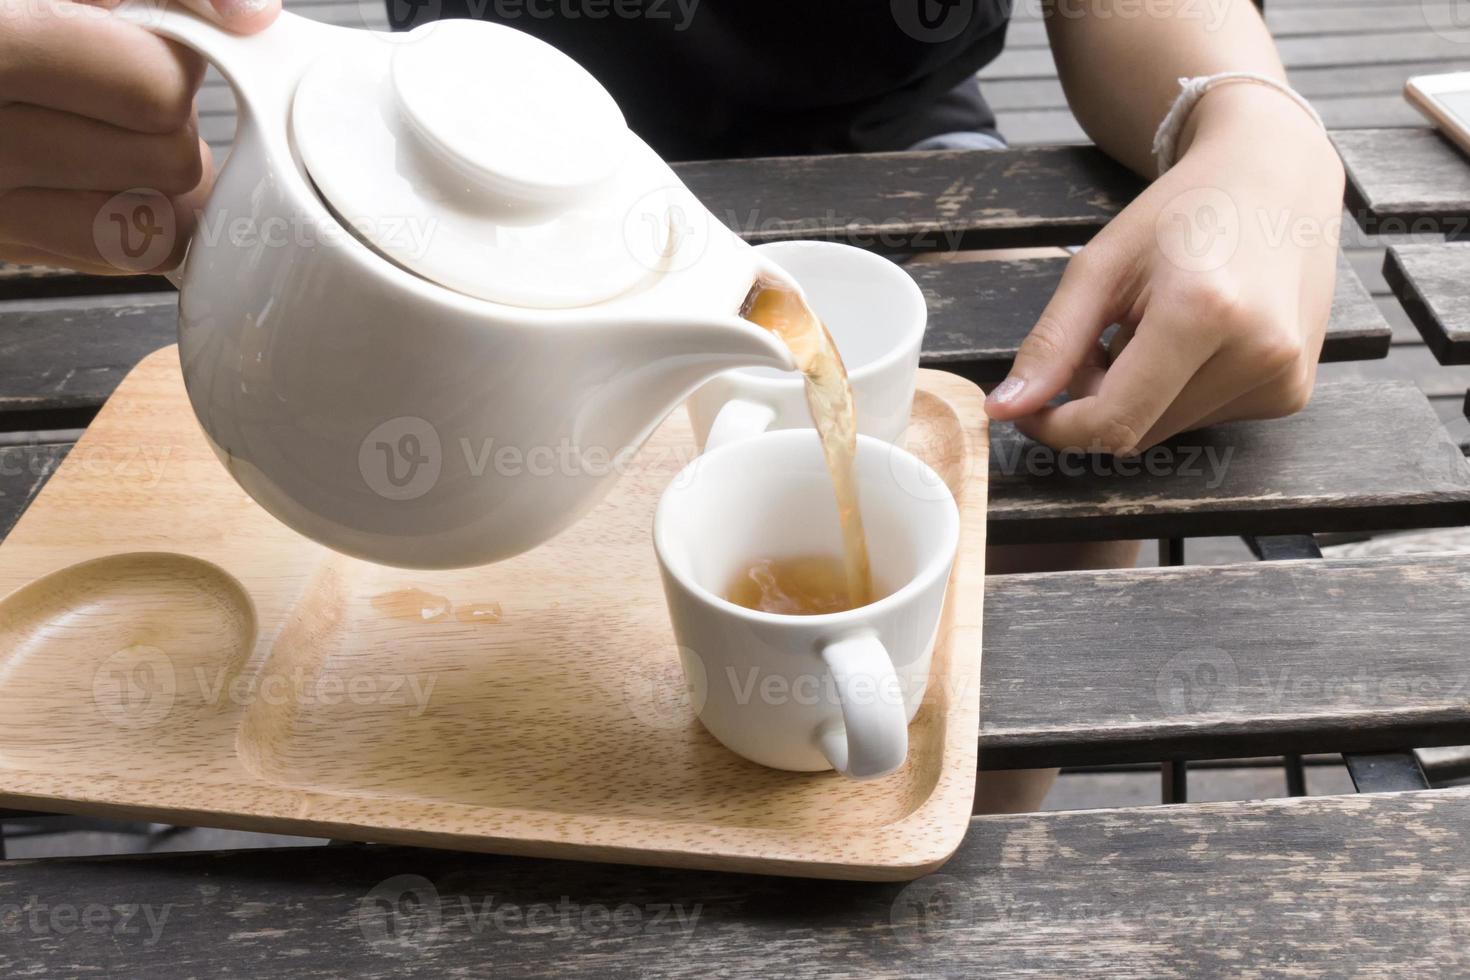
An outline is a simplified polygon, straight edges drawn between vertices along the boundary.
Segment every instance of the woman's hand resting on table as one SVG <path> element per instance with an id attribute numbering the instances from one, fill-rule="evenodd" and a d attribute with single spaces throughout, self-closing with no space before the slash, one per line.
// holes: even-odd
<path id="1" fill-rule="evenodd" d="M 1187 146 L 1178 161 L 1073 257 L 1052 300 L 1019 350 L 1012 372 L 992 393 L 986 405 L 991 418 L 1014 421 L 1025 434 L 1053 447 L 1135 454 L 1180 431 L 1228 420 L 1285 416 L 1303 408 L 1310 395 L 1333 297 L 1343 186 L 1343 170 L 1330 142 L 1305 112 L 1279 93 L 1248 83 L 1214 88 L 1196 105 L 1183 136 Z M 1120 326 L 1105 350 L 1099 338 L 1114 322 Z M 1046 403 L 1065 390 L 1071 399 L 1058 407 Z"/>
<path id="2" fill-rule="evenodd" d="M 194 97 L 204 75 L 204 62 L 189 50 L 112 16 L 105 9 L 116 2 L 88 5 L 55 0 L 0 0 L 0 159 L 0 262 L 61 266 L 101 274 L 167 270 L 177 266 L 214 175 L 209 150 L 199 137 Z M 281 0 L 199 0 L 192 5 L 234 30 L 252 34 L 274 21 Z M 163 249 L 122 247 L 125 230 L 138 242 L 136 233 L 156 226 L 170 229 Z M 170 206 L 174 215 L 160 217 L 155 209 Z"/>

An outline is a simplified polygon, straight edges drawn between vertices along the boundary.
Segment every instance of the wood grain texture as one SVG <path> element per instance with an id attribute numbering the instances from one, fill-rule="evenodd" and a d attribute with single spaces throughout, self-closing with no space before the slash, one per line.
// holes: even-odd
<path id="1" fill-rule="evenodd" d="M 1423 119 L 1398 93 L 1367 96 L 1315 97 L 1310 100 L 1329 130 L 1366 128 L 1413 128 L 1422 124 Z M 1067 107 L 1029 109 L 1018 112 L 994 105 L 1001 131 L 1012 145 L 1041 144 L 1086 144 L 1091 140 Z M 1018 79 L 1016 84 L 1033 84 L 1041 79 Z M 985 89 L 987 99 L 996 82 L 987 82 Z M 1389 65 L 1403 75 L 1406 65 Z"/>
<path id="2" fill-rule="evenodd" d="M 1271 421 L 1229 423 L 1175 437 L 1122 473 L 1112 458 L 1057 453 L 1024 438 L 1008 423 L 991 425 L 990 532 L 992 543 L 1261 534 L 1446 526 L 1470 523 L 1470 466 L 1420 390 L 1403 382 L 1319 384 L 1310 405 L 1299 415 Z"/>
<path id="3" fill-rule="evenodd" d="M 0 414 L 65 409 L 97 409 L 133 366 L 148 354 L 175 341 L 177 332 L 176 295 L 144 294 L 69 301 L 0 303 Z M 1054 291 L 1066 262 L 1065 258 L 990 262 L 912 264 L 907 268 L 923 288 L 930 312 L 921 361 L 985 384 L 1003 379 L 1019 346 Z M 1337 292 L 1322 355 L 1324 362 L 1385 357 L 1392 332 L 1345 259 L 1340 263 Z"/>
<path id="4" fill-rule="evenodd" d="M 1083 244 L 1142 189 L 1140 179 L 1089 145 L 981 151 L 833 155 L 676 163 L 673 169 L 719 219 L 751 242 L 802 239 L 837 240 L 884 252 L 949 251 L 974 248 Z M 124 281 L 40 267 L 0 267 L 0 298 L 104 293 L 144 288 L 169 288 L 165 279 L 137 276 Z"/>
<path id="5" fill-rule="evenodd" d="M 1431 128 L 1375 129 L 1334 131 L 1331 136 L 1344 163 L 1347 177 L 1346 202 L 1349 212 L 1368 233 L 1425 233 L 1460 234 L 1470 227 L 1470 162 L 1454 145 Z"/>
<path id="6" fill-rule="evenodd" d="M 1280 38 L 1275 45 L 1287 70 L 1304 68 L 1352 65 L 1395 64 L 1463 58 L 1465 44 L 1470 38 L 1470 30 L 1456 21 L 1453 13 L 1441 23 L 1433 24 L 1415 8 L 1407 16 L 1419 18 L 1413 29 L 1404 32 Z M 982 88 L 991 80 L 1000 79 L 1055 77 L 1057 71 L 1049 48 L 1014 48 L 1007 46 L 1006 50 L 979 71 Z"/>
<path id="7" fill-rule="evenodd" d="M 1470 883 L 1470 798 L 1460 789 L 1374 796 L 1351 796 L 975 818 L 959 852 L 943 872 L 906 885 L 800 881 L 357 846 L 353 847 L 0 863 L 0 903 L 45 906 L 34 927 L 22 910 L 0 953 L 5 975 L 90 974 L 156 978 L 290 976 L 374 978 L 472 976 L 640 978 L 775 977 L 1113 977 L 1146 979 L 1299 975 L 1385 977 L 1459 976 L 1470 970 L 1470 932 L 1462 902 Z M 50 908 L 87 906 L 136 909 L 132 931 L 115 936 L 116 918 L 64 933 L 51 926 Z"/>
<path id="8" fill-rule="evenodd" d="M 1422 32 L 1428 24 L 1452 25 L 1455 12 L 1452 0 L 1424 0 L 1423 5 L 1407 6 L 1401 3 L 1387 2 L 1372 7 L 1333 5 L 1314 8 L 1283 8 L 1274 3 L 1265 4 L 1265 21 L 1275 39 L 1302 37 L 1320 38 L 1325 37 L 1417 33 Z M 1046 46 L 1045 21 L 1037 3 L 1018 3 L 1013 6 L 1012 18 L 1006 34 L 1007 48 Z"/>
<path id="9" fill-rule="evenodd" d="M 0 551 L 0 806 L 123 815 L 174 823 L 483 850 L 854 878 L 912 878 L 940 866 L 963 836 L 974 792 L 985 541 L 986 450 L 982 394 L 973 384 L 942 372 L 922 372 L 907 444 L 945 478 L 961 506 L 960 547 L 935 645 L 930 686 L 909 732 L 909 759 L 897 773 L 870 782 L 765 769 L 724 749 L 696 722 L 683 679 L 649 535 L 658 495 L 696 451 L 686 416 L 678 411 L 651 438 L 604 501 L 552 543 L 493 566 L 447 572 L 395 570 L 335 555 L 286 529 L 248 499 L 212 454 L 187 404 L 175 349 L 151 355 L 130 375 L 1 547 Z"/>
<path id="10" fill-rule="evenodd" d="M 1384 262 L 1383 275 L 1440 364 L 1470 365 L 1470 242 L 1418 245 L 1397 245 L 1389 247 Z"/>
<path id="11" fill-rule="evenodd" d="M 675 164 L 675 171 L 719 219 L 753 243 L 796 238 L 837 240 L 887 252 L 951 250 L 974 248 L 1080 244 L 1092 236 L 1142 188 L 1138 178 L 1091 146 L 1019 148 L 997 151 L 960 151 L 791 157 Z"/>
<path id="12" fill-rule="evenodd" d="M 35 445 L 0 445 L 0 542 L 4 539 L 26 508 L 54 472 L 71 448 L 70 444 L 39 444 Z"/>
<path id="13" fill-rule="evenodd" d="M 987 585 L 981 752 L 982 767 L 1001 768 L 1393 749 L 1409 745 L 1444 745 L 1470 741 L 1470 666 L 1465 657 L 1470 622 L 1470 555 L 1429 555 L 993 577 Z"/>
<path id="14" fill-rule="evenodd" d="M 1403 529 L 1470 524 L 1470 464 L 1422 392 L 1403 382 L 1341 382 L 1320 385 L 1306 411 L 1289 419 L 1232 423 L 1178 436 L 1132 470 L 1122 471 L 1111 458 L 1058 454 L 1023 438 L 1011 425 L 992 425 L 989 492 L 989 533 L 993 543 L 1011 544 L 1054 541 Z M 15 496 L 0 498 L 0 526 L 15 522 L 22 499 Z M 1463 395 L 1445 403 L 1459 412 Z"/>
<path id="15" fill-rule="evenodd" d="M 1426 747 L 1413 750 L 1431 783 L 1441 781 L 1463 779 L 1470 777 L 1470 746 L 1453 746 Z"/>
<path id="16" fill-rule="evenodd" d="M 1288 77 L 1293 87 L 1320 109 L 1338 100 L 1395 97 L 1415 128 L 1423 128 L 1425 119 L 1403 101 L 1401 91 L 1405 78 L 1412 74 L 1445 72 L 1463 69 L 1463 59 L 1443 59 L 1409 64 L 1308 67 L 1289 70 Z M 984 96 L 1000 116 L 1001 129 L 1011 138 L 1011 123 L 1032 110 L 1063 110 L 1068 106 L 1058 78 L 1035 79 L 999 79 L 987 81 L 984 87 Z M 1352 129 L 1377 128 L 1364 121 L 1355 120 L 1343 127 Z"/>
<path id="17" fill-rule="evenodd" d="M 1265 19 L 1273 35 L 1278 38 L 1299 36 L 1350 35 L 1380 35 L 1386 33 L 1412 33 L 1430 25 L 1452 25 L 1457 12 L 1451 0 L 1423 0 L 1423 3 L 1387 2 L 1372 6 L 1358 7 L 1332 3 L 1313 8 L 1291 8 L 1272 3 L 1266 4 Z"/>
<path id="18" fill-rule="evenodd" d="M 990 768 L 1383 747 L 1465 741 L 1470 667 L 1463 663 L 1463 637 L 1470 627 L 1463 599 L 1464 559 L 1325 562 L 1303 570 L 1291 565 L 1171 569 L 1151 572 L 1005 577 L 991 580 L 987 602 L 981 765 Z M 169 485 L 160 478 L 188 460 L 155 434 L 168 426 L 154 426 L 129 449 L 104 452 L 94 446 L 77 460 L 121 490 L 138 485 L 181 526 L 172 534 L 195 534 L 225 554 L 243 538 L 271 542 L 284 551 L 293 536 L 271 523 L 261 526 L 221 521 L 186 485 L 208 487 L 220 478 L 212 458 L 197 463 L 202 473 L 173 473 Z M 1363 458 L 1341 451 L 1317 456 L 1301 450 L 1287 459 L 1310 465 L 1332 457 L 1338 470 L 1293 473 L 1281 458 L 1258 460 L 1260 469 L 1302 488 L 1314 474 L 1328 489 L 1294 501 L 1300 511 L 1331 497 L 1335 482 L 1350 478 Z M 56 551 L 71 555 L 81 541 L 105 553 L 79 499 L 36 525 L 35 536 L 54 535 Z M 102 585 L 117 590 L 131 577 L 157 582 L 157 591 L 178 594 L 207 573 L 189 565 L 154 561 L 141 568 L 116 567 Z M 322 572 L 300 571 L 300 590 L 323 574 L 334 587 L 374 595 L 415 584 L 386 570 L 354 572 L 343 582 L 343 561 Z M 1293 503 L 1258 492 L 1250 502 L 1228 498 L 1242 487 L 1228 482 L 1215 489 L 1242 525 L 1265 521 L 1264 509 Z M 264 767 L 288 777 L 309 763 L 288 745 L 258 755 Z M 1399 493 L 1405 498 L 1434 483 L 1423 468 L 1401 459 Z M 1152 506 L 1153 527 L 1178 520 L 1145 483 L 1133 508 Z M 0 760 L 25 750 L 33 762 L 52 754 L 50 733 L 44 746 L 22 746 L 0 738 Z M 1114 521 L 1123 501 L 1103 494 L 1086 519 Z M 328 714 L 301 720 L 313 732 L 330 723 L 353 731 L 350 719 Z M 639 604 L 617 618 L 643 621 L 657 612 Z M 1413 522 L 1420 499 L 1399 501 L 1401 520 Z M 992 506 L 1022 511 L 1041 506 L 996 498 Z M 483 791 L 477 772 L 464 775 L 460 789 Z M 137 533 L 125 523 L 109 533 L 116 542 Z M 291 676 L 300 658 L 285 657 L 279 671 Z M 1366 405 L 1375 393 L 1359 390 L 1349 403 Z M 487 587 L 477 583 L 463 593 L 483 599 Z M 149 547 L 172 547 L 167 536 L 152 541 Z M 212 619 L 192 627 L 210 636 Z M 371 627 L 398 635 L 392 622 Z M 373 677 L 399 676 L 386 666 Z M 588 622 L 592 634 L 608 627 Z M 429 591 L 450 598 L 451 588 Z"/>
<path id="19" fill-rule="evenodd" d="M 64 410 L 96 410 L 136 364 L 153 351 L 178 341 L 177 293 L 155 293 L 67 300 L 0 302 L 0 423 L 10 413 Z"/>
<path id="20" fill-rule="evenodd" d="M 1443 365 L 1422 341 L 1418 344 L 1394 346 L 1390 357 L 1374 360 L 1339 362 L 1319 365 L 1316 382 L 1320 386 L 1345 382 L 1362 383 L 1405 383 L 1413 385 L 1427 398 L 1437 401 L 1462 395 L 1470 385 L 1470 365 Z M 1398 303 L 1391 296 L 1387 302 Z"/>
<path id="21" fill-rule="evenodd" d="M 1090 145 L 980 151 L 866 154 L 748 159 L 677 163 L 673 169 L 719 219 L 751 242 L 804 239 L 836 240 L 884 252 L 940 251 L 976 248 L 1081 244 L 1090 238 L 1142 188 L 1141 180 Z M 9 277 L 0 273 L 0 298 L 108 292 L 129 288 L 105 277 L 84 277 L 58 270 L 10 267 Z"/>

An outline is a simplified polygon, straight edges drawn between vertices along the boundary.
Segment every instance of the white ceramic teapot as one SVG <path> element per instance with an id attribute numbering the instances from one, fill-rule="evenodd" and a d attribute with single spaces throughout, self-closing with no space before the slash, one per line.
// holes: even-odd
<path id="1" fill-rule="evenodd" d="M 794 366 L 780 341 L 735 314 L 756 276 L 782 274 L 716 221 L 650 148 L 629 131 L 617 106 L 590 74 L 548 45 L 510 28 L 474 21 L 442 21 L 399 35 L 327 26 L 287 13 L 260 35 L 237 37 L 182 8 L 132 0 L 118 14 L 201 52 L 232 83 L 240 109 L 236 139 L 189 248 L 181 278 L 180 351 L 188 397 L 220 459 L 252 498 L 292 528 L 341 552 L 386 564 L 424 568 L 481 565 L 533 548 L 576 520 L 606 492 L 631 452 L 679 401 L 710 376 L 738 365 Z"/>

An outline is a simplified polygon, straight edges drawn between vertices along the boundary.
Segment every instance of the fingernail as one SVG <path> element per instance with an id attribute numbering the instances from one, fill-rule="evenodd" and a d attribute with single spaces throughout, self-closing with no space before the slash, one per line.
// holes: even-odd
<path id="1" fill-rule="evenodd" d="M 1026 383 L 1024 379 L 1012 377 L 1006 379 L 993 390 L 987 400 L 991 404 L 1002 405 L 1010 403 L 1018 397 L 1024 388 Z"/>
<path id="2" fill-rule="evenodd" d="M 244 17 L 253 15 L 265 9 L 268 4 L 269 0 L 215 0 L 214 6 L 221 16 L 228 17 Z"/>

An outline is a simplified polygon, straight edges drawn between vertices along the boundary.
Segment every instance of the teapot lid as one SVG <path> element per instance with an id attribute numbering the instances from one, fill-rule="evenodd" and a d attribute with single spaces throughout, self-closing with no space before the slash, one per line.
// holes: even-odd
<path id="1" fill-rule="evenodd" d="M 374 35 L 375 42 L 325 53 L 299 83 L 292 110 L 292 135 L 305 170 L 336 216 L 381 254 L 423 277 L 470 296 L 512 305 L 558 309 L 593 304 L 623 293 L 660 267 L 670 240 L 671 183 L 662 161 L 629 130 L 614 100 L 589 72 L 547 43 L 511 28 L 470 19 L 427 23 L 406 34 Z"/>

